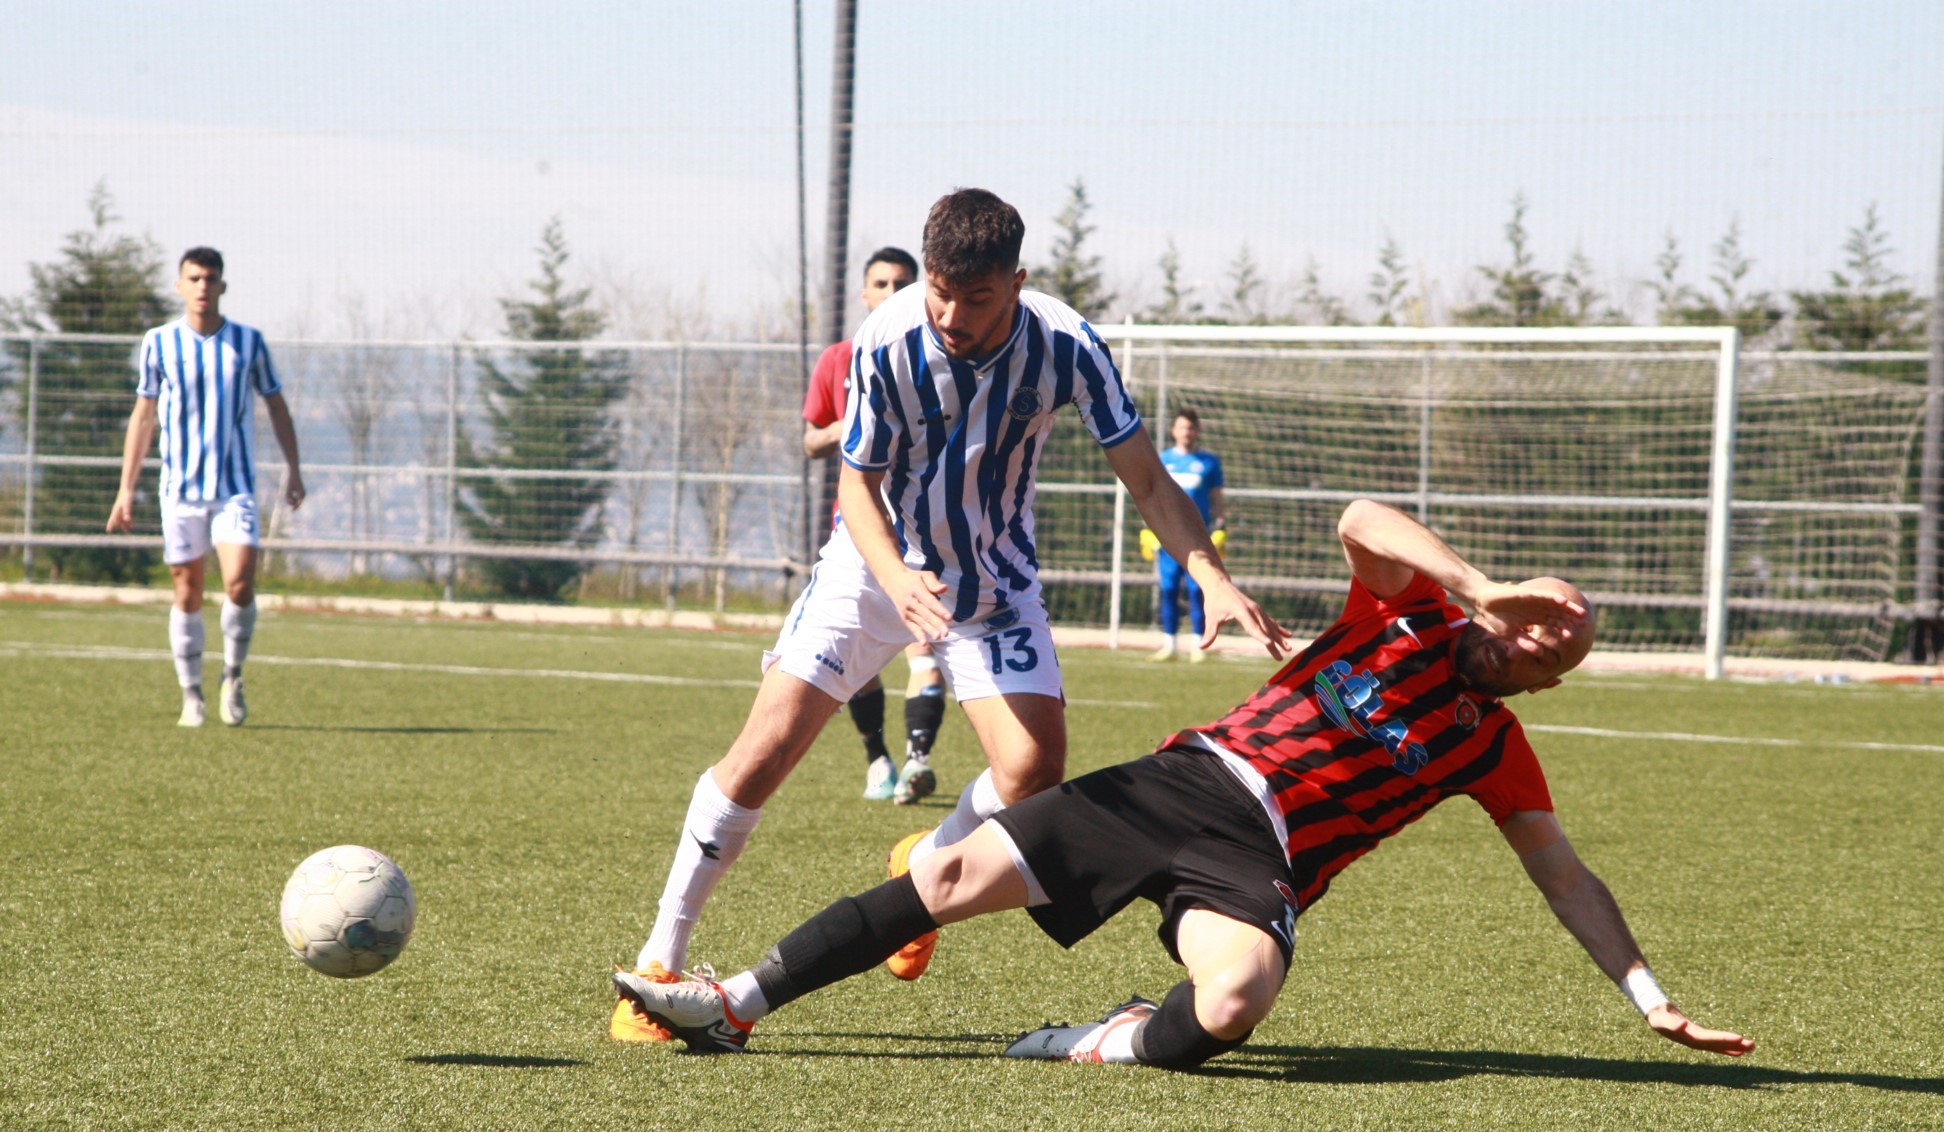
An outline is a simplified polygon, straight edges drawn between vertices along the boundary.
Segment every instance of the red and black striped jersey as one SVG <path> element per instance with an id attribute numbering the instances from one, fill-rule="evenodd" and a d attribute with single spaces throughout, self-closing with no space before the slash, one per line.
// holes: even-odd
<path id="1" fill-rule="evenodd" d="M 1467 619 L 1436 583 L 1420 574 L 1399 594 L 1381 601 L 1355 580 L 1341 616 L 1244 703 L 1211 725 L 1193 729 L 1245 759 L 1266 780 L 1288 828 L 1287 849 L 1302 909 L 1324 894 L 1337 871 L 1456 793 L 1472 796 L 1501 825 L 1514 811 L 1552 809 L 1543 771 L 1514 714 L 1497 699 L 1475 692 L 1459 676 L 1452 662 L 1454 644 Z M 1163 747 L 1185 740 L 1186 732 L 1170 737 Z"/>

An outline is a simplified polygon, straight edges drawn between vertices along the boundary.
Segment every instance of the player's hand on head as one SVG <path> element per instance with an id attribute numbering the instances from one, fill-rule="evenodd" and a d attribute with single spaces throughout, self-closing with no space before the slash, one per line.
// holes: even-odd
<path id="1" fill-rule="evenodd" d="M 1654 1030 L 1670 1040 L 1694 1049 L 1736 1057 L 1744 1056 L 1754 1048 L 1753 1040 L 1729 1031 L 1711 1029 L 1697 1025 L 1672 1004 L 1663 1004 L 1648 1013 L 1646 1020 Z"/>
<path id="2" fill-rule="evenodd" d="M 1526 584 L 1494 583 L 1482 586 L 1474 596 L 1474 617 L 1484 628 L 1497 633 L 1507 632 L 1513 625 L 1542 625 L 1552 627 L 1567 639 L 1584 630 L 1587 611 L 1584 606 L 1555 591 Z"/>
<path id="3" fill-rule="evenodd" d="M 906 569 L 885 587 L 900 614 L 901 619 L 917 640 L 928 643 L 942 638 L 950 623 L 950 614 L 937 597 L 949 588 L 932 572 Z"/>

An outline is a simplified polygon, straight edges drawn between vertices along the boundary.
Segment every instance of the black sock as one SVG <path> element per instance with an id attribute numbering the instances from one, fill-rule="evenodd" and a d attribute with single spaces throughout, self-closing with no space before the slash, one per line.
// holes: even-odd
<path id="1" fill-rule="evenodd" d="M 938 927 L 917 893 L 911 874 L 906 873 L 859 895 L 837 901 L 783 937 L 752 972 L 772 1010 L 808 993 L 875 967 L 908 942 Z"/>
<path id="2" fill-rule="evenodd" d="M 1158 1010 L 1137 1029 L 1133 1039 L 1133 1052 L 1141 1063 L 1173 1068 L 1191 1068 L 1242 1045 L 1253 1031 L 1234 1039 L 1220 1039 L 1209 1033 L 1196 1018 L 1194 1007 L 1194 987 L 1190 981 L 1184 980 L 1171 989 Z"/>
<path id="3" fill-rule="evenodd" d="M 882 686 L 855 694 L 848 704 L 853 721 L 865 744 L 867 761 L 872 761 L 879 757 L 889 757 L 883 738 L 883 730 L 885 710 L 885 697 Z"/>
<path id="4" fill-rule="evenodd" d="M 917 696 L 908 696 L 903 703 L 908 742 L 908 751 L 911 756 L 922 760 L 928 758 L 944 716 L 945 708 L 945 693 L 942 685 L 926 685 Z"/>

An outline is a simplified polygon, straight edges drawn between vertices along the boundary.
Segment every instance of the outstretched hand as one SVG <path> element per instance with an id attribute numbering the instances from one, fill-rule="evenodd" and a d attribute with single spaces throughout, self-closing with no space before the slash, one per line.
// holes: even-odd
<path id="1" fill-rule="evenodd" d="M 1272 658 L 1280 660 L 1290 651 L 1288 631 L 1260 609 L 1258 605 L 1231 583 L 1204 587 L 1203 600 L 1205 628 L 1199 643 L 1199 648 L 1206 649 L 1212 645 L 1223 622 L 1233 621 L 1252 638 L 1263 645 Z"/>
<path id="2" fill-rule="evenodd" d="M 1695 1024 L 1671 1003 L 1661 1005 L 1648 1013 L 1646 1020 L 1654 1030 L 1670 1040 L 1701 1051 L 1717 1053 L 1732 1057 L 1741 1057 L 1755 1048 L 1753 1040 L 1729 1031 L 1709 1029 Z"/>

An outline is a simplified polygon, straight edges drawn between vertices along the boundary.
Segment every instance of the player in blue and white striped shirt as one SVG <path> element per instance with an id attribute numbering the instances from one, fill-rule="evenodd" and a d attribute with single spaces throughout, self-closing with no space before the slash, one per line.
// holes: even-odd
<path id="1" fill-rule="evenodd" d="M 305 496 L 294 427 L 262 334 L 220 315 L 224 260 L 214 248 L 196 247 L 181 256 L 175 288 L 185 303 L 184 317 L 146 332 L 137 361 L 137 398 L 125 438 L 121 484 L 107 523 L 108 532 L 131 531 L 136 487 L 151 441 L 159 430 L 162 467 L 159 492 L 165 552 L 176 594 L 170 616 L 170 641 L 183 694 L 182 726 L 201 726 L 205 713 L 201 679 L 204 634 L 201 616 L 205 555 L 215 547 L 227 596 L 221 618 L 225 659 L 219 714 L 226 724 L 241 725 L 247 716 L 241 673 L 255 624 L 254 577 L 259 542 L 252 443 L 255 397 L 260 394 L 288 467 L 283 496 L 293 511 Z"/>
<path id="2" fill-rule="evenodd" d="M 892 852 L 893 875 L 938 846 L 964 838 L 1001 807 L 1061 781 L 1066 747 L 1061 679 L 1037 579 L 1032 514 L 1036 467 L 1059 409 L 1072 404 L 1152 528 L 1204 587 L 1210 630 L 1233 620 L 1278 656 L 1287 634 L 1229 581 L 1197 511 L 1163 467 L 1104 345 L 1080 316 L 1055 298 L 1022 290 L 1025 273 L 1018 265 L 1024 226 L 1015 209 L 985 190 L 958 190 L 934 204 L 924 234 L 925 285 L 902 290 L 875 310 L 855 339 L 838 496 L 843 517 L 765 662 L 765 676 L 747 722 L 727 755 L 698 780 L 653 933 L 637 959 L 637 973 L 616 975 L 623 996 L 610 1032 L 621 1037 L 627 981 L 680 970 L 695 919 L 721 874 L 743 849 L 766 801 L 813 742 L 830 715 L 911 638 L 929 641 L 990 762 L 939 829 L 907 838 Z M 892 958 L 892 973 L 915 979 L 928 964 L 935 932 Z"/>

